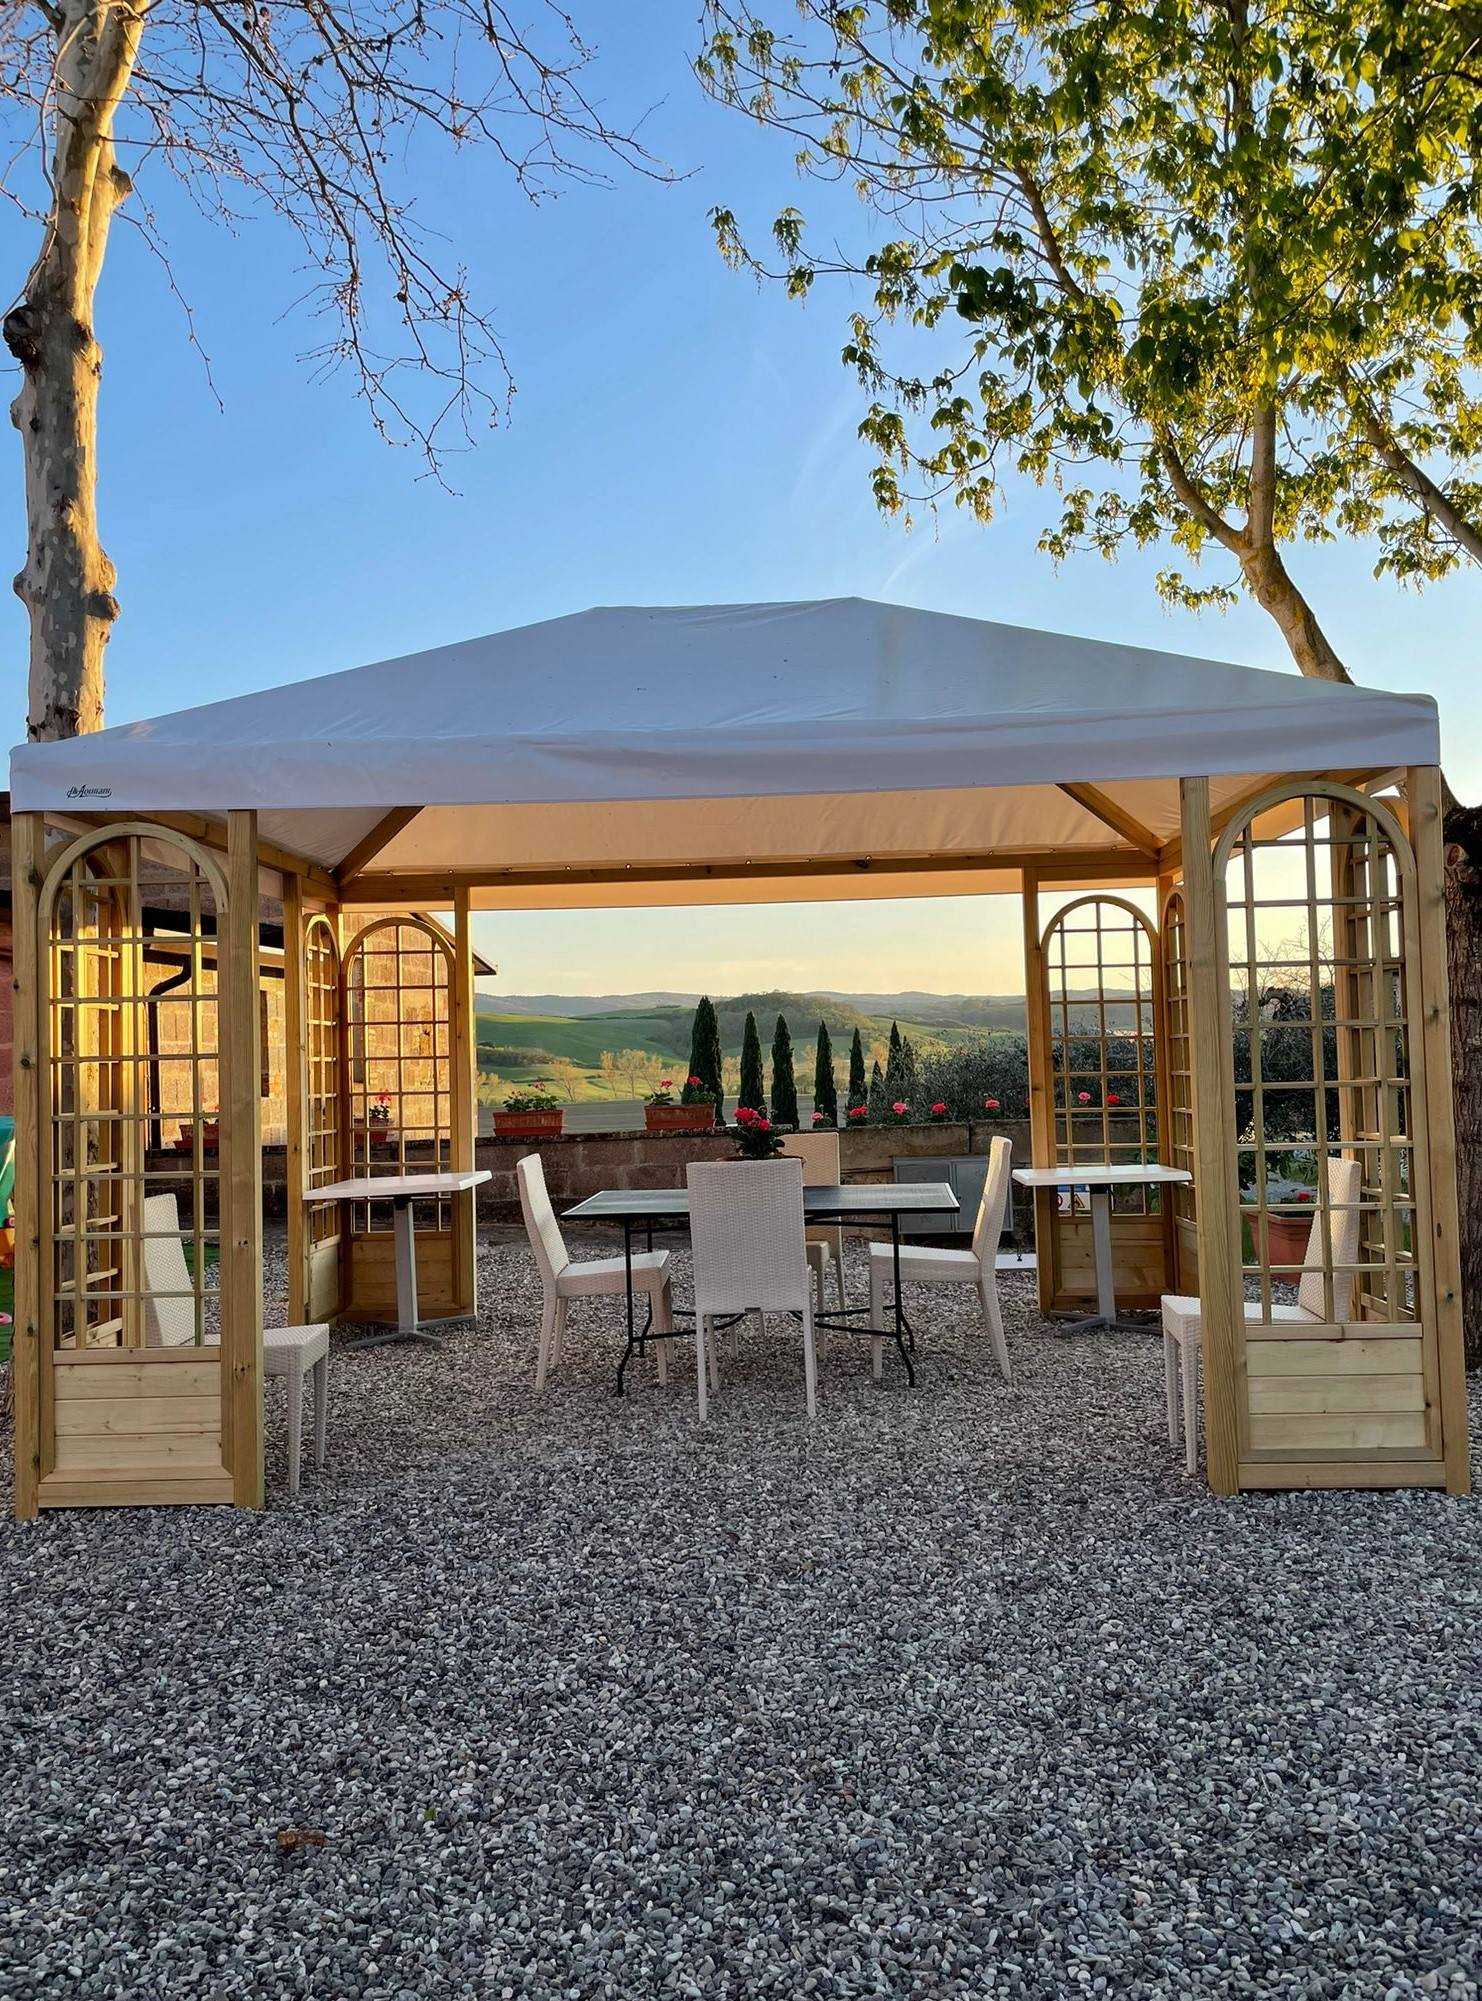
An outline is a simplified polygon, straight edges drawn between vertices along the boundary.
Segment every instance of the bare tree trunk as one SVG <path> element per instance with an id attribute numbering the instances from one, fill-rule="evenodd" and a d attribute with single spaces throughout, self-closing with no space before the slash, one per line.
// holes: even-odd
<path id="1" fill-rule="evenodd" d="M 144 20 L 142 10 L 104 0 L 64 0 L 58 11 L 51 218 L 21 299 L 3 321 L 3 339 L 22 366 L 24 382 L 10 410 L 23 446 L 28 542 L 26 562 L 14 585 L 30 616 L 29 736 L 50 739 L 98 729 L 103 722 L 103 651 L 119 608 L 113 595 L 115 573 L 99 539 L 96 502 L 97 407 L 103 357 L 94 332 L 93 303 L 113 213 L 131 185 L 113 157 L 112 131 L 117 108 L 131 76 Z"/>

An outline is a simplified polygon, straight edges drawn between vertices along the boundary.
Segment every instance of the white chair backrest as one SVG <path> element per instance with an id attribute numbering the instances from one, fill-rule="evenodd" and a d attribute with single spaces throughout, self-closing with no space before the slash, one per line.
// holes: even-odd
<path id="1" fill-rule="evenodd" d="M 1009 1191 L 1012 1143 L 1006 1136 L 998 1135 L 990 1141 L 989 1159 L 982 1195 L 973 1231 L 972 1250 L 980 1264 L 994 1259 L 1002 1235 Z"/>
<path id="2" fill-rule="evenodd" d="M 1355 1277 L 1350 1268 L 1357 1263 L 1360 1234 L 1361 1169 L 1359 1162 L 1330 1157 L 1321 1163 L 1328 1205 L 1327 1217 L 1333 1285 L 1333 1314 L 1340 1322 L 1351 1317 Z M 1324 1217 L 1320 1205 L 1314 1216 L 1298 1288 L 1298 1306 L 1318 1320 L 1326 1320 L 1329 1313 L 1325 1296 L 1323 1246 Z"/>
<path id="3" fill-rule="evenodd" d="M 571 1261 L 549 1197 L 541 1156 L 537 1153 L 524 1156 L 517 1163 L 517 1177 L 523 1218 L 544 1284 L 549 1288 Z"/>
<path id="4" fill-rule="evenodd" d="M 176 1198 L 168 1193 L 145 1197 L 143 1204 L 143 1236 L 141 1242 L 145 1346 L 193 1345 L 195 1338 L 195 1288 L 184 1251 Z"/>
<path id="5" fill-rule="evenodd" d="M 802 1161 L 802 1180 L 804 1186 L 838 1186 L 841 1181 L 840 1139 L 837 1130 L 789 1134 L 783 1141 L 783 1157 L 794 1157 Z"/>
<path id="6" fill-rule="evenodd" d="M 811 1281 L 807 1260 L 802 1199 L 802 1163 L 786 1156 L 764 1161 L 692 1163 L 687 1168 L 695 1292 L 703 1310 L 712 1313 L 799 1310 L 809 1302 Z"/>

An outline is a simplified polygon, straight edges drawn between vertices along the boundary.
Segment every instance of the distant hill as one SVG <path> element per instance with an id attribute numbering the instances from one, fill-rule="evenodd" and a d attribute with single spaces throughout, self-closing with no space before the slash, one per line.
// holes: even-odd
<path id="1" fill-rule="evenodd" d="M 754 993 L 716 1001 L 723 1025 L 728 1014 L 736 1013 L 737 1039 L 748 1007 L 759 1015 L 782 1013 L 828 1020 L 832 1035 L 837 1022 L 853 1026 L 882 1016 L 889 1019 L 954 1026 L 1022 1028 L 1024 1004 L 1021 996 L 944 995 L 912 990 L 898 993 L 850 993 L 839 990 L 819 990 L 806 993 L 784 992 Z M 576 996 L 551 993 L 515 995 L 481 992 L 476 996 L 480 1014 L 555 1017 L 575 1020 L 677 1009 L 691 1012 L 699 997 L 697 993 L 660 990 L 627 994 Z"/>
<path id="2" fill-rule="evenodd" d="M 699 994 L 674 991 L 655 991 L 594 996 L 576 996 L 556 994 L 509 995 L 481 992 L 476 995 L 479 1012 L 524 1015 L 551 1015 L 583 1020 L 594 1015 L 669 1007 L 693 1009 L 699 998 Z"/>

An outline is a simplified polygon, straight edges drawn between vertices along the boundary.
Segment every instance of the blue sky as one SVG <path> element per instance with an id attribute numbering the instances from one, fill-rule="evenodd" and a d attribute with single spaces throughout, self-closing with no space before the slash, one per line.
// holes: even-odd
<path id="1" fill-rule="evenodd" d="M 1289 664 L 1275 627 L 1254 608 L 1200 618 L 1163 611 L 1150 586 L 1157 557 L 1053 566 L 1033 548 L 1049 504 L 1032 486 L 1016 491 L 987 531 L 951 515 L 906 531 L 872 509 L 856 388 L 839 364 L 845 298 L 823 288 L 804 309 L 728 271 L 713 248 L 706 212 L 724 202 L 757 234 L 785 201 L 823 212 L 792 172 L 789 144 L 708 103 L 688 74 L 698 8 L 651 0 L 589 3 L 577 15 L 600 50 L 592 78 L 615 120 L 647 112 L 646 141 L 687 178 L 666 187 L 619 174 L 609 189 L 573 189 L 533 211 L 488 161 L 467 153 L 425 186 L 497 321 L 519 387 L 511 423 L 454 463 L 450 495 L 377 439 L 345 380 L 316 381 L 296 357 L 317 335 L 292 306 L 305 287 L 294 243 L 269 222 L 234 236 L 197 218 L 161 180 L 144 183 L 211 362 L 219 409 L 161 271 L 132 230 L 117 229 L 98 312 L 105 359 L 101 511 L 123 612 L 109 651 L 108 720 L 121 721 L 605 602 L 687 602 L 862 595 L 1276 667 Z M 483 936 L 509 991 L 772 984 L 996 990 L 1016 984 L 1017 908 L 978 900 L 877 908 L 497 917 Z M 1418 596 L 1374 579 L 1363 550 L 1296 551 L 1291 562 L 1355 678 L 1439 697 L 1449 774 L 1469 798 L 1482 794 L 1482 732 L 1474 700 L 1482 583 L 1473 572 Z M 15 739 L 23 730 L 25 633 L 20 606 L 5 594 L 5 697 Z M 13 570 L 23 553 L 19 455 L 11 440 L 0 496 Z M 0 244 L 18 286 L 33 248 L 29 230 L 7 215 Z"/>

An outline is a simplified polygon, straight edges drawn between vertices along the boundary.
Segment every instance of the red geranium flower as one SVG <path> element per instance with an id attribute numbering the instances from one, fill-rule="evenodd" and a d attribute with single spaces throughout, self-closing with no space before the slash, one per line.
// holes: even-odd
<path id="1" fill-rule="evenodd" d="M 934 1115 L 942 1115 L 946 1113 L 947 1109 L 945 1102 L 939 1101 L 932 1105 L 931 1109 Z"/>
<path id="2" fill-rule="evenodd" d="M 1120 1095 L 1109 1091 L 1106 1096 L 1106 1103 L 1109 1105 L 1118 1105 L 1121 1101 Z"/>
<path id="3" fill-rule="evenodd" d="M 824 1112 L 820 1110 L 814 1110 L 811 1116 L 813 1124 L 821 1123 L 825 1117 Z"/>
<path id="4" fill-rule="evenodd" d="M 697 1087 L 702 1086 L 703 1080 L 698 1074 L 692 1074 L 688 1077 L 687 1082 L 690 1087 Z"/>
<path id="5" fill-rule="evenodd" d="M 1089 1104 L 1091 1101 L 1091 1094 L 1087 1091 L 1078 1092 L 1078 1101 L 1083 1104 Z"/>
<path id="6" fill-rule="evenodd" d="M 902 1101 L 896 1101 L 891 1108 L 894 1114 L 899 1117 L 905 1115 L 910 1109 L 909 1105 Z"/>
<path id="7" fill-rule="evenodd" d="M 867 1107 L 862 1104 L 849 1108 L 848 1117 L 852 1119 L 859 1119 L 864 1118 L 867 1114 Z"/>
<path id="8" fill-rule="evenodd" d="M 665 1090 L 673 1089 L 673 1080 L 669 1078 L 663 1078 L 660 1083 L 660 1087 Z"/>
<path id="9" fill-rule="evenodd" d="M 747 1125 L 754 1121 L 758 1116 L 752 1108 L 745 1106 L 739 1106 L 736 1113 L 736 1122 L 741 1125 Z"/>
<path id="10" fill-rule="evenodd" d="M 770 1133 L 773 1128 L 769 1119 L 758 1116 L 754 1121 L 756 1131 L 763 1133 Z"/>
<path id="11" fill-rule="evenodd" d="M 992 1097 L 984 1099 L 984 1108 L 992 1111 L 996 1111 L 1000 1109 L 1000 1101 Z"/>

